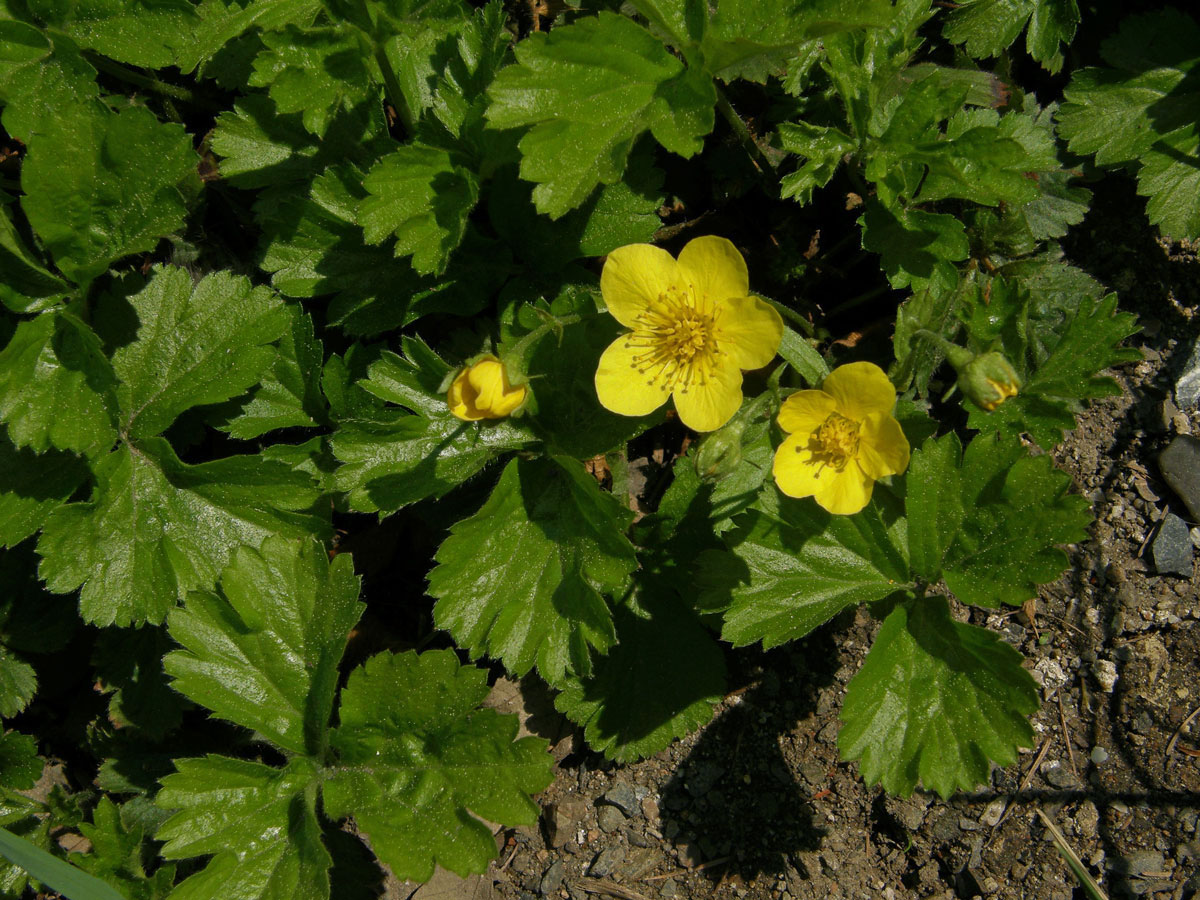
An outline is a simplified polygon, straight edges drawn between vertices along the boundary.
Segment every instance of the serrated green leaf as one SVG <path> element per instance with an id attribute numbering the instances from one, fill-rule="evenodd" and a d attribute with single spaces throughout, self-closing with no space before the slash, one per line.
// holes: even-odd
<path id="1" fill-rule="evenodd" d="M 986 433 L 1000 429 L 1013 432 L 1027 431 L 1043 448 L 1055 447 L 1062 439 L 1063 432 L 1075 427 L 1074 415 L 1083 400 L 1118 393 L 1118 388 L 1112 378 L 1098 374 L 1108 367 L 1140 358 L 1139 350 L 1119 346 L 1121 341 L 1138 330 L 1134 314 L 1116 312 L 1117 296 L 1112 294 L 1100 299 L 1083 296 L 1057 341 L 1041 363 L 1026 366 L 1024 344 L 1005 351 L 1024 380 L 1019 394 L 989 412 L 969 404 L 968 426 Z M 999 301 L 992 314 L 998 323 L 1003 322 Z M 1029 297 L 1018 289 L 1013 294 L 1016 304 Z M 992 290 L 997 299 L 1003 295 L 1000 290 Z M 1012 315 L 1015 319 L 1021 315 L 1019 307 Z"/>
<path id="2" fill-rule="evenodd" d="M 0 101 L 4 102 L 3 125 L 13 137 L 28 143 L 33 135 L 45 131 L 47 123 L 53 128 L 52 120 L 72 115 L 76 109 L 90 106 L 99 96 L 95 69 L 82 58 L 76 45 L 66 37 L 46 35 L 32 26 L 15 20 L 0 21 Z"/>
<path id="3" fill-rule="evenodd" d="M 321 827 L 314 808 L 318 774 L 309 760 L 295 757 L 282 771 L 260 763 L 211 755 L 201 758 L 176 760 L 177 773 L 164 778 L 155 802 L 161 808 L 178 811 L 160 828 L 155 838 L 166 842 L 161 852 L 169 860 L 215 854 L 205 867 L 181 883 L 171 895 L 174 900 L 324 900 L 329 897 L 329 869 L 333 862 L 321 840 Z"/>
<path id="4" fill-rule="evenodd" d="M 1200 238 L 1200 125 L 1191 125 L 1167 134 L 1153 144 L 1142 157 L 1143 166 L 1138 173 L 1138 193 L 1148 198 L 1147 215 L 1151 224 L 1157 225 L 1168 235 L 1178 238 Z M 1195 96 L 1200 102 L 1200 91 Z"/>
<path id="5" fill-rule="evenodd" d="M 358 581 L 349 555 L 337 556 L 331 564 L 323 547 L 315 542 L 268 538 L 259 551 L 241 547 L 221 575 L 220 594 L 192 593 L 183 608 L 172 611 L 167 622 L 171 635 L 184 649 L 168 654 L 163 663 L 177 690 L 212 710 L 215 715 L 252 729 L 285 750 L 318 758 L 324 753 L 338 667 L 349 633 L 361 614 Z"/>
<path id="6" fill-rule="evenodd" d="M 967 0 L 953 8 L 948 14 L 943 27 L 943 35 L 952 43 L 963 43 L 968 54 L 977 58 L 997 56 L 1013 44 L 1028 24 L 1026 45 L 1029 53 L 1052 73 L 1057 73 L 1064 62 L 1060 45 L 1070 45 L 1080 20 L 1077 0 Z"/>
<path id="7" fill-rule="evenodd" d="M 0 717 L 10 718 L 21 712 L 33 698 L 37 688 L 37 678 L 32 666 L 12 653 L 6 648 L 0 645 Z"/>
<path id="8" fill-rule="evenodd" d="M 11 883 L 17 895 L 23 892 L 25 884 L 24 872 L 61 896 L 84 898 L 88 900 L 126 900 L 122 895 L 103 882 L 81 871 L 53 855 L 41 846 L 45 840 L 31 841 L 0 827 L 0 854 L 23 871 Z"/>
<path id="9" fill-rule="evenodd" d="M 541 739 L 529 737 L 516 740 L 518 719 L 477 707 L 488 692 L 484 670 L 461 666 L 452 650 L 379 655 L 352 673 L 341 697 L 340 724 L 332 741 L 341 763 L 330 770 L 324 788 L 324 809 L 332 817 L 353 816 L 382 862 L 400 879 L 428 880 L 436 863 L 461 875 L 483 871 L 497 850 L 491 831 L 479 818 L 509 825 L 533 825 L 539 810 L 528 795 L 546 787 L 552 780 L 552 762 Z"/>
<path id="10" fill-rule="evenodd" d="M 22 791 L 32 788 L 42 774 L 44 764 L 38 754 L 36 741 L 33 737 L 16 731 L 5 731 L 0 737 L 0 783 L 11 790 Z"/>
<path id="11" fill-rule="evenodd" d="M 781 503 L 779 520 L 752 508 L 738 521 L 735 529 L 724 536 L 729 550 L 705 552 L 700 559 L 701 608 L 723 611 L 722 637 L 739 647 L 762 640 L 765 649 L 800 638 L 851 605 L 876 601 L 909 587 L 909 569 L 892 514 L 886 522 L 877 503 L 852 516 L 833 516 L 808 500 Z"/>
<path id="12" fill-rule="evenodd" d="M 35 313 L 59 304 L 71 292 L 71 286 L 57 276 L 48 271 L 27 246 L 17 230 L 6 205 L 0 213 L 0 302 L 10 310 L 19 313 Z"/>
<path id="13" fill-rule="evenodd" d="M 1021 655 L 991 631 L 952 620 L 944 597 L 930 596 L 898 605 L 885 620 L 859 673 L 851 680 L 842 708 L 838 743 L 843 759 L 859 761 L 862 777 L 869 786 L 879 781 L 888 793 L 908 796 L 919 782 L 945 799 L 957 789 L 969 790 L 989 781 L 989 760 L 1008 766 L 1016 761 L 1018 748 L 1032 746 L 1033 733 L 1026 718 L 1038 707 L 1036 685 L 1021 665 Z"/>
<path id="14" fill-rule="evenodd" d="M 256 27 L 267 33 L 294 25 L 302 27 L 311 26 L 321 6 L 320 0 L 250 0 L 244 3 L 237 0 L 201 0 L 194 8 L 201 21 L 181 38 L 177 46 L 177 64 L 184 73 L 190 73 L 246 32 Z"/>
<path id="15" fill-rule="evenodd" d="M 278 351 L 274 363 L 228 423 L 217 427 L 244 441 L 281 428 L 313 427 L 327 418 L 327 407 L 321 390 L 320 381 L 324 359 L 322 343 L 315 337 L 312 318 L 297 305 L 289 307 L 290 325 L 278 342 Z"/>
<path id="16" fill-rule="evenodd" d="M 186 269 L 157 266 L 145 287 L 127 299 L 137 313 L 139 327 L 136 340 L 115 351 L 112 364 L 121 382 L 117 392 L 120 401 L 122 432 L 134 439 L 160 434 L 182 413 L 193 406 L 223 402 L 248 390 L 277 359 L 277 350 L 267 345 L 281 337 L 288 328 L 290 316 L 279 297 L 265 287 L 252 287 L 248 279 L 225 272 L 212 273 L 196 284 Z"/>
<path id="17" fill-rule="evenodd" d="M 96 455 L 110 449 L 116 440 L 116 378 L 112 366 L 103 353 L 99 339 L 90 328 L 67 311 L 49 311 L 19 324 L 8 345 L 0 354 L 0 418 L 7 426 L 9 438 L 17 447 L 28 447 L 40 453 L 52 448 Z"/>
<path id="18" fill-rule="evenodd" d="M 434 394 L 429 382 L 423 383 L 417 366 L 402 357 L 386 352 L 370 368 L 370 378 L 359 383 L 369 393 L 405 408 L 387 407 L 370 418 L 353 419 L 341 423 L 331 442 L 334 454 L 343 464 L 334 477 L 335 489 L 348 493 L 351 508 L 366 512 L 392 512 L 426 497 L 441 495 L 482 469 L 488 462 L 507 451 L 522 448 L 532 441 L 532 435 L 508 421 L 469 423 L 453 417 L 443 395 Z"/>
<path id="19" fill-rule="evenodd" d="M 63 594 L 81 587 L 80 608 L 85 620 L 99 624 L 158 623 L 187 591 L 209 589 L 237 546 L 256 546 L 273 533 L 300 538 L 327 530 L 323 517 L 311 511 L 320 495 L 310 478 L 285 464 L 252 456 L 224 458 L 193 466 L 182 463 L 164 439 L 148 438 L 135 445 L 122 445 L 95 466 L 96 490 L 90 502 L 69 504 L 53 512 L 36 548 L 42 557 L 40 572 L 50 590 Z"/>
<path id="20" fill-rule="evenodd" d="M 952 290 L 959 280 L 954 263 L 968 258 L 970 247 L 962 221 L 951 215 L 913 209 L 903 210 L 888 209 L 873 199 L 869 199 L 860 222 L 863 228 L 863 248 L 880 254 L 882 266 L 892 286 L 898 288 L 911 286 L 914 291 L 928 287 L 939 291 Z"/>
<path id="21" fill-rule="evenodd" d="M 905 478 L 906 490 L 906 513 L 908 520 L 908 549 L 913 574 L 931 581 L 940 576 L 943 558 L 965 517 L 960 487 L 959 462 L 961 446 L 956 436 L 952 433 L 939 439 L 929 439 L 913 453 Z"/>
<path id="22" fill-rule="evenodd" d="M 973 439 L 964 455 L 961 472 L 963 523 L 945 556 L 943 578 L 961 602 L 984 606 L 1019 605 L 1036 594 L 1036 585 L 1055 580 L 1067 566 L 1066 554 L 1057 546 L 1083 541 L 1092 518 L 1087 498 L 1069 494 L 1070 477 L 1055 469 L 1049 456 L 1028 457 L 1016 438 L 984 434 Z"/>
<path id="23" fill-rule="evenodd" d="M 187 211 L 187 198 L 199 190 L 198 159 L 190 137 L 180 125 L 161 122 L 145 107 L 129 107 L 116 114 L 96 105 L 79 107 L 40 123 L 41 130 L 30 139 L 29 153 L 22 166 L 23 210 L 63 274 L 80 284 L 87 284 L 120 257 L 153 249 L 161 237 L 180 231 Z"/>
<path id="24" fill-rule="evenodd" d="M 267 88 L 279 114 L 300 113 L 304 127 L 318 137 L 323 136 L 335 113 L 344 106 L 353 107 L 367 98 L 369 77 L 364 43 L 356 30 L 345 26 L 299 28 L 289 24 L 284 30 L 265 33 L 262 38 L 266 48 L 256 56 L 248 85 Z"/>
<path id="25" fill-rule="evenodd" d="M 478 199 L 479 187 L 476 177 L 471 171 L 457 164 L 447 151 L 411 143 L 400 147 L 376 163 L 363 182 L 369 196 L 359 205 L 358 219 L 368 243 L 378 244 L 392 236 L 396 236 L 395 255 L 412 256 L 413 269 L 422 274 L 442 274 L 451 254 L 461 241 L 466 227 L 466 219 Z"/>
<path id="26" fill-rule="evenodd" d="M 128 828 L 122 820 L 119 808 L 107 797 L 102 796 L 92 812 L 92 823 L 80 823 L 80 831 L 92 846 L 87 853 L 72 852 L 69 858 L 76 867 L 120 890 L 127 900 L 162 900 L 170 893 L 174 880 L 175 867 L 169 864 L 158 867 L 151 878 L 147 876 L 142 861 L 145 837 L 144 829 L 139 824 Z"/>
<path id="27" fill-rule="evenodd" d="M 804 161 L 800 168 L 781 179 L 781 197 L 794 199 L 804 206 L 811 201 L 813 190 L 826 184 L 830 181 L 841 163 L 844 155 L 857 149 L 857 143 L 837 128 L 818 126 L 803 122 L 786 122 L 779 125 L 778 132 L 781 149 L 804 157 Z"/>
<path id="28" fill-rule="evenodd" d="M 556 219 L 583 203 L 598 184 L 612 184 L 620 178 L 635 139 L 648 129 L 666 149 L 688 158 L 697 152 L 713 125 L 714 90 L 708 77 L 688 70 L 642 27 L 623 17 L 605 12 L 529 37 L 516 46 L 517 63 L 500 71 L 488 92 L 491 99 L 486 118 L 493 129 L 532 127 L 520 141 L 522 178 L 537 183 L 533 194 L 538 210 Z"/>
<path id="29" fill-rule="evenodd" d="M 569 678 L 554 703 L 560 712 L 583 727 L 587 744 L 617 762 L 631 762 L 655 753 L 709 721 L 725 690 L 725 667 L 722 651 L 693 610 L 668 592 L 653 588 L 618 606 L 614 612 L 618 643 L 606 655 L 596 661 L 594 674 L 588 679 Z"/>
<path id="30" fill-rule="evenodd" d="M 159 69 L 176 63 L 176 47 L 186 42 L 188 33 L 199 21 L 192 4 L 186 0 L 76 0 L 70 3 L 59 0 L 26 0 L 26 7 L 41 22 L 67 35 L 81 46 L 125 63 Z"/>
<path id="31" fill-rule="evenodd" d="M 502 660 L 509 671 L 521 676 L 535 666 L 550 684 L 560 684 L 568 671 L 588 673 L 590 647 L 604 653 L 616 639 L 605 594 L 618 590 L 636 566 L 633 549 L 619 527 L 628 516 L 574 460 L 553 460 L 511 460 L 490 497 L 477 514 L 455 525 L 437 553 L 427 592 L 439 600 L 434 609 L 434 621 L 475 657 L 487 655 Z"/>

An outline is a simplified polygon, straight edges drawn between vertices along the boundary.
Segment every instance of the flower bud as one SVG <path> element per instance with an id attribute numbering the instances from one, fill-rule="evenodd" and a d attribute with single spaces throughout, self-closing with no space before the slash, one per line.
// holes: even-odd
<path id="1" fill-rule="evenodd" d="M 719 479 L 731 474 L 742 460 L 742 438 L 746 425 L 740 417 L 735 417 L 731 422 L 720 429 L 707 435 L 700 443 L 697 453 L 695 463 L 698 474 L 704 478 Z"/>
<path id="2" fill-rule="evenodd" d="M 457 374 L 450 385 L 447 395 L 447 403 L 454 416 L 466 421 L 504 418 L 519 409 L 527 399 L 529 389 L 524 385 L 511 385 L 504 365 L 497 357 L 485 353 Z"/>
<path id="3" fill-rule="evenodd" d="M 957 367 L 959 372 L 958 385 L 963 394 L 982 409 L 991 412 L 1007 399 L 1017 395 L 1021 387 L 1020 378 L 1004 355 L 994 350 L 974 357 L 963 366 Z"/>

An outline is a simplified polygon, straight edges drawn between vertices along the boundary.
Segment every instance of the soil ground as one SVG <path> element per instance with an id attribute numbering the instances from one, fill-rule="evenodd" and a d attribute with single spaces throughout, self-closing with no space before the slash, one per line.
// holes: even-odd
<path id="1" fill-rule="evenodd" d="M 1141 205 L 1127 185 L 1108 190 L 1067 244 L 1071 260 L 1120 292 L 1122 308 L 1138 313 L 1143 331 L 1129 340 L 1145 357 L 1112 372 L 1122 393 L 1091 404 L 1054 456 L 1095 509 L 1090 541 L 1069 549 L 1071 568 L 1020 610 L 957 609 L 958 618 L 997 630 L 1022 652 L 1042 690 L 1043 705 L 1032 720 L 1037 742 L 1012 768 L 994 769 L 990 787 L 944 800 L 923 791 L 901 800 L 864 786 L 855 765 L 840 762 L 835 741 L 844 686 L 858 669 L 879 625 L 863 611 L 846 613 L 799 642 L 769 651 L 730 651 L 731 689 L 710 725 L 648 760 L 619 767 L 588 751 L 562 720 L 537 715 L 527 724 L 553 741 L 558 764 L 556 781 L 538 798 L 545 812 L 538 827 L 500 833 L 501 854 L 487 875 L 464 882 L 444 874 L 424 887 L 393 885 L 389 894 L 425 900 L 456 897 L 539 898 L 744 898 L 750 900 L 865 898 L 1031 898 L 1065 900 L 1087 896 L 1052 842 L 1038 811 L 1055 824 L 1108 896 L 1171 900 L 1200 896 L 1200 627 L 1200 577 L 1156 574 L 1150 553 L 1157 524 L 1168 510 L 1188 519 L 1188 511 L 1161 478 L 1156 457 L 1176 433 L 1200 433 L 1200 409 L 1177 410 L 1171 402 L 1175 381 L 1200 332 L 1200 261 L 1196 246 L 1155 238 L 1152 231 L 1128 224 Z M 530 685 L 500 684 L 501 704 L 546 710 Z"/>

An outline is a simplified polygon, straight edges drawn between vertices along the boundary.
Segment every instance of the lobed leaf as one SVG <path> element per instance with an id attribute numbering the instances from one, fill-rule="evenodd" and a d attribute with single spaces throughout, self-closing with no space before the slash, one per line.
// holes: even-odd
<path id="1" fill-rule="evenodd" d="M 906 491 L 906 512 L 908 520 L 908 548 L 913 574 L 932 582 L 941 575 L 942 561 L 966 514 L 961 493 L 959 465 L 961 446 L 956 436 L 952 433 L 938 439 L 930 438 L 920 448 L 913 451 L 905 479 Z"/>

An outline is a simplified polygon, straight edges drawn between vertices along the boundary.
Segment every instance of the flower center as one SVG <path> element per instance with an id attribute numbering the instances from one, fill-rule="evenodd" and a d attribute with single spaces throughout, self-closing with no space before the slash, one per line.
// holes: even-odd
<path id="1" fill-rule="evenodd" d="M 812 434 L 809 445 L 813 460 L 820 463 L 822 468 L 828 465 L 840 471 L 858 454 L 860 423 L 850 419 L 834 411 L 826 419 Z"/>
<path id="2" fill-rule="evenodd" d="M 712 373 L 716 358 L 721 352 L 716 341 L 714 317 L 700 308 L 692 284 L 682 288 L 673 286 L 658 295 L 657 301 L 648 305 L 638 316 L 634 330 L 626 338 L 626 346 L 639 350 L 632 358 L 632 366 L 652 384 L 661 381 L 665 389 L 671 389 L 681 382 L 685 393 L 693 382 L 703 387 Z"/>

